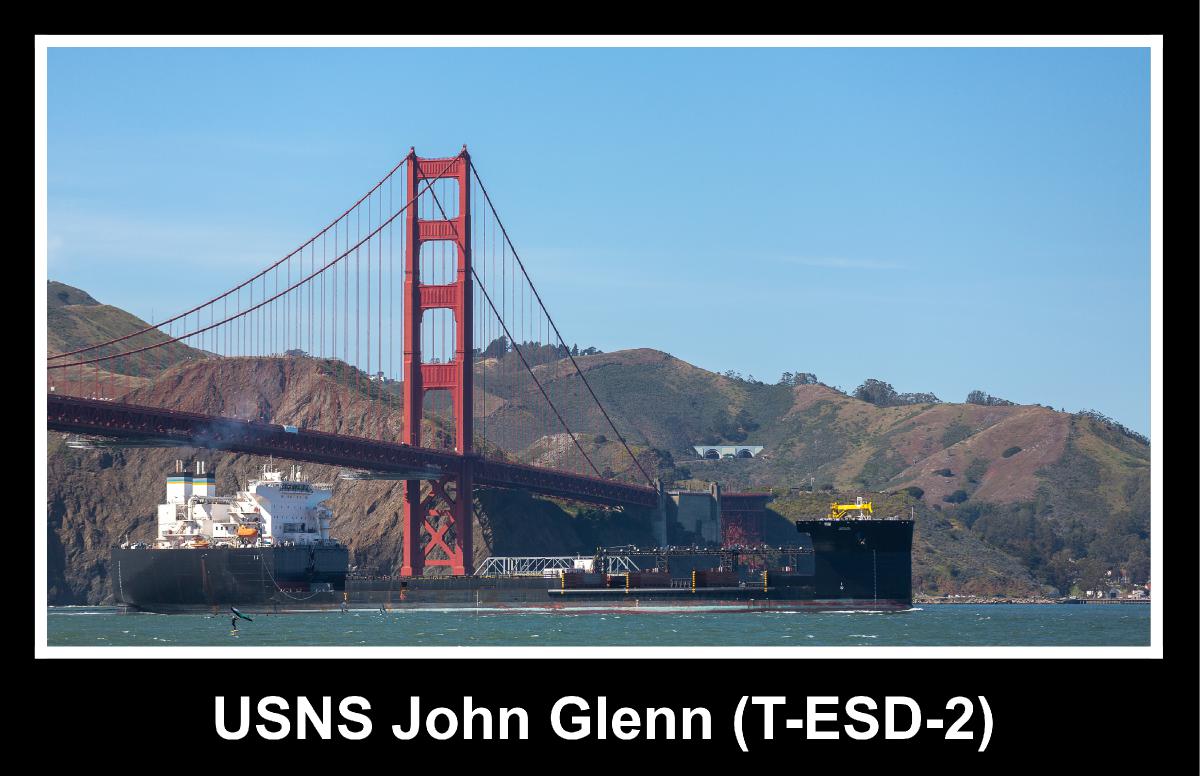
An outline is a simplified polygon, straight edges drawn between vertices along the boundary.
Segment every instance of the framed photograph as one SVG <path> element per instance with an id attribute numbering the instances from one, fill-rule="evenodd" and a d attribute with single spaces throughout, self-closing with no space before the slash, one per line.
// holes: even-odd
<path id="1" fill-rule="evenodd" d="M 40 36 L 36 39 L 35 652 L 40 668 L 67 677 L 78 659 L 123 686 L 97 736 L 177 717 L 207 752 L 300 751 L 313 738 L 347 751 L 493 752 L 657 756 L 673 750 L 776 759 L 798 744 L 817 757 L 891 760 L 898 751 L 953 762 L 1020 763 L 1028 716 L 1053 696 L 1059 733 L 1122 727 L 1165 674 L 1163 511 L 1184 494 L 1163 480 L 1163 34 L 975 36 Z"/>

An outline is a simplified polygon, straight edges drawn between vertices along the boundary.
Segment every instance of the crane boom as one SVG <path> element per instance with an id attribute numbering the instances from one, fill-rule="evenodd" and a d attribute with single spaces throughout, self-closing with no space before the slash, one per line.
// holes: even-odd
<path id="1" fill-rule="evenodd" d="M 864 502 L 861 497 L 857 497 L 855 503 L 841 503 L 835 502 L 831 503 L 828 519 L 844 519 L 849 513 L 858 511 L 860 518 L 864 512 L 868 514 L 873 514 L 872 502 Z"/>

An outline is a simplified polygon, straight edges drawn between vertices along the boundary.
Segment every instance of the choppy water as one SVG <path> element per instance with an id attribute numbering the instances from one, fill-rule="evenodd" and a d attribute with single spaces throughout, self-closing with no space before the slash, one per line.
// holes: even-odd
<path id="1" fill-rule="evenodd" d="M 248 612 L 255 621 L 240 621 L 237 636 L 231 635 L 229 615 L 181 615 L 119 614 L 113 609 L 86 607 L 53 607 L 48 610 L 48 645 L 53 646 L 196 646 L 219 645 L 256 646 L 450 646 L 763 646 L 959 646 L 1141 646 L 1150 644 L 1150 607 L 1146 605 L 929 605 L 898 613 L 840 612 L 712 612 L 677 610 L 662 612 L 596 612 L 525 610 L 404 610 L 382 614 L 375 610 L 270 614 Z"/>

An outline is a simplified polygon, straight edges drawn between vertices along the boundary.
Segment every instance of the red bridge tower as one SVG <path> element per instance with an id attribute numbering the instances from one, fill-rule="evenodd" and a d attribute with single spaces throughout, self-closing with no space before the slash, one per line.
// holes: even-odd
<path id="1" fill-rule="evenodd" d="M 472 543 L 472 362 L 472 288 L 470 217 L 470 163 L 466 147 L 454 158 L 424 159 L 409 151 L 406 183 L 408 208 L 405 222 L 403 356 L 404 443 L 420 447 L 424 394 L 433 390 L 450 390 L 456 427 L 456 451 L 464 455 L 459 473 L 430 482 L 430 492 L 422 499 L 420 480 L 406 480 L 403 510 L 403 549 L 401 576 L 421 576 L 426 566 L 448 566 L 454 575 L 470 574 L 473 570 Z M 450 309 L 456 322 L 454 359 L 446 363 L 422 363 L 421 326 L 425 310 Z M 451 283 L 439 285 L 420 282 L 420 251 L 422 243 L 451 240 L 457 247 L 457 275 Z M 453 218 L 419 218 L 418 194 L 433 188 L 422 186 L 423 182 L 438 179 L 458 181 L 458 212 Z"/>

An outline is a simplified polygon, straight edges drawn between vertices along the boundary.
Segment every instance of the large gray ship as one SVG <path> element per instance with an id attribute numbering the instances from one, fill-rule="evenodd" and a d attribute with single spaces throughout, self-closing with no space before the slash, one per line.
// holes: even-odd
<path id="1" fill-rule="evenodd" d="M 215 489 L 215 474 L 198 461 L 193 472 L 185 470 L 180 460 L 166 478 L 166 501 L 158 506 L 156 539 L 152 545 L 127 542 L 113 550 L 111 567 L 114 595 L 118 603 L 152 611 L 181 611 L 230 604 L 257 604 L 275 600 L 300 604 L 327 599 L 344 591 L 349 558 L 348 549 L 330 535 L 332 512 L 323 504 L 332 494 L 332 484 L 310 483 L 296 466 L 287 474 L 264 465 L 260 476 L 231 496 L 219 496 Z"/>
<path id="2" fill-rule="evenodd" d="M 332 515 L 324 505 L 332 486 L 309 483 L 295 466 L 287 477 L 264 466 L 262 475 L 230 498 L 215 495 L 212 475 L 201 462 L 191 474 L 178 463 L 167 479 L 167 501 L 159 507 L 158 534 L 155 544 L 126 544 L 113 550 L 111 570 L 116 601 L 132 609 L 159 612 L 213 611 L 231 606 L 277 612 L 319 609 L 468 607 L 647 608 L 698 606 L 722 609 L 865 610 L 903 610 L 911 607 L 911 519 L 872 517 L 870 503 L 833 504 L 827 517 L 796 521 L 796 540 L 785 546 L 706 546 L 651 548 L 625 547 L 600 549 L 588 557 L 488 558 L 471 576 L 411 577 L 361 575 L 350 570 L 348 548 L 329 535 Z"/>

